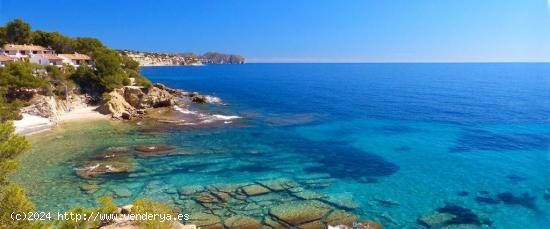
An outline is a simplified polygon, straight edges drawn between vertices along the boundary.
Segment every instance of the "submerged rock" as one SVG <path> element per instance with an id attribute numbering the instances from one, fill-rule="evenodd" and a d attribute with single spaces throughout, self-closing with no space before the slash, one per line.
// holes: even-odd
<path id="1" fill-rule="evenodd" d="M 297 183 L 289 179 L 284 178 L 280 178 L 278 179 L 277 179 L 262 181 L 257 182 L 261 184 L 264 186 L 273 191 L 280 191 L 285 190 L 296 187 L 299 185 Z"/>
<path id="2" fill-rule="evenodd" d="M 120 187 L 121 188 L 117 188 L 113 189 L 113 191 L 116 196 L 116 197 L 123 198 L 129 197 L 132 196 L 132 192 L 129 189 Z"/>
<path id="3" fill-rule="evenodd" d="M 189 223 L 194 224 L 198 227 L 200 228 L 209 229 L 223 229 L 224 227 L 219 217 L 213 214 L 210 214 L 202 212 L 194 212 L 190 214 Z"/>
<path id="4" fill-rule="evenodd" d="M 349 227 L 353 227 L 355 222 L 357 222 L 357 217 L 351 214 L 341 211 L 332 211 L 329 215 L 322 219 L 322 221 L 329 225 L 344 225 Z"/>
<path id="5" fill-rule="evenodd" d="M 493 197 L 483 196 L 478 196 L 477 195 L 476 200 L 478 203 L 487 204 L 496 204 L 500 203 L 500 200 L 492 198 Z"/>
<path id="6" fill-rule="evenodd" d="M 455 218 L 456 218 L 456 216 L 452 214 L 446 213 L 435 212 L 433 213 L 428 214 L 421 216 L 418 220 L 419 224 L 429 228 L 436 228 L 449 224 L 449 222 Z"/>
<path id="7" fill-rule="evenodd" d="M 139 145 L 134 147 L 135 150 L 141 152 L 155 152 L 166 151 L 170 150 L 175 149 L 175 147 L 167 145 L 157 144 L 147 144 L 143 145 Z"/>
<path id="8" fill-rule="evenodd" d="M 91 159 L 94 160 L 112 160 L 117 159 L 115 160 L 123 159 L 127 159 L 133 156 L 131 151 L 128 148 L 124 147 L 110 147 L 105 150 L 99 153 L 94 155 Z"/>
<path id="9" fill-rule="evenodd" d="M 86 165 L 80 168 L 76 169 L 76 174 L 82 178 L 94 177 L 104 174 L 125 173 L 129 172 L 133 169 L 133 165 L 129 163 L 116 161 L 100 161 L 96 162 L 90 162 Z"/>
<path id="10" fill-rule="evenodd" d="M 471 210 L 460 206 L 454 205 L 446 205 L 446 206 L 442 208 L 438 208 L 437 211 L 441 213 L 446 213 L 454 215 L 455 217 L 449 221 L 449 224 L 469 224 L 480 225 L 485 224 L 490 225 L 493 223 L 487 220 L 483 219 L 482 219 Z"/>
<path id="11" fill-rule="evenodd" d="M 98 184 L 90 183 L 85 183 L 80 186 L 80 189 L 88 194 L 92 194 L 99 190 L 99 188 L 100 188 Z"/>
<path id="12" fill-rule="evenodd" d="M 264 194 L 271 192 L 270 190 L 262 186 L 257 184 L 255 184 L 251 185 L 242 187 L 242 190 L 246 195 L 251 196 L 259 195 Z"/>
<path id="13" fill-rule="evenodd" d="M 529 195 L 528 193 L 524 193 L 520 196 L 516 196 L 513 194 L 509 192 L 504 192 L 506 193 L 501 193 L 497 195 L 498 198 L 506 204 L 511 205 L 518 205 L 531 209 L 536 209 L 536 207 L 535 203 L 536 197 L 534 196 Z"/>
<path id="14" fill-rule="evenodd" d="M 260 229 L 261 227 L 260 222 L 256 219 L 250 217 L 244 216 L 233 216 L 229 218 L 224 220 L 224 225 L 228 228 L 233 229 Z"/>
<path id="15" fill-rule="evenodd" d="M 464 197 L 462 196 L 468 196 L 469 194 L 470 193 L 466 191 L 462 191 L 456 194 L 459 196 L 460 196 Z"/>
<path id="16" fill-rule="evenodd" d="M 327 197 L 326 195 L 311 191 L 303 189 L 300 189 L 300 191 L 294 190 L 293 189 L 292 195 L 299 199 L 306 200 L 319 200 L 323 199 Z"/>
<path id="17" fill-rule="evenodd" d="M 328 213 L 332 209 L 327 205 L 317 201 L 303 201 L 301 202 L 283 203 L 283 204 L 275 206 L 270 210 L 270 214 L 279 220 L 289 225 L 298 226 L 305 223 L 319 220 Z"/>
<path id="18" fill-rule="evenodd" d="M 351 195 L 352 194 L 341 194 L 334 196 L 334 195 L 329 197 L 325 202 L 327 202 L 334 206 L 335 206 L 342 209 L 351 210 L 356 209 L 358 206 L 353 199 Z"/>
<path id="19" fill-rule="evenodd" d="M 436 229 L 443 228 L 447 229 L 452 228 L 479 228 L 483 225 L 491 225 L 492 223 L 490 220 L 481 218 L 477 215 L 471 210 L 460 206 L 454 205 L 446 205 L 445 207 L 439 208 L 434 212 L 429 214 L 424 215 L 418 218 L 418 223 L 430 229 Z"/>

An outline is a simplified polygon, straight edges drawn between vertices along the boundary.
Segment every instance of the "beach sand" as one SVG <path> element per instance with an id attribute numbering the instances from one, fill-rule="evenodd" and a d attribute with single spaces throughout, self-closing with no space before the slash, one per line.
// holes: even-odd
<path id="1" fill-rule="evenodd" d="M 16 133 L 22 135 L 26 135 L 26 136 L 42 132 L 49 130 L 53 127 L 60 123 L 83 121 L 87 121 L 101 119 L 108 119 L 110 116 L 101 114 L 96 110 L 98 106 L 87 106 L 85 107 L 81 107 L 74 109 L 59 116 L 58 120 L 52 120 L 39 116 L 27 114 L 22 114 L 23 119 L 15 121 L 14 120 L 14 124 L 16 129 Z"/>

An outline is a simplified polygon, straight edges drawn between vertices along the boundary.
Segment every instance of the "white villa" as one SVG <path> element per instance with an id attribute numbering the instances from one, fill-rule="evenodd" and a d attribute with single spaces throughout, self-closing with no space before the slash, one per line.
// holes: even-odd
<path id="1" fill-rule="evenodd" d="M 40 46 L 36 45 L 23 45 L 9 44 L 5 44 L 2 48 L 0 54 L 2 53 L 10 57 L 15 59 L 22 60 L 29 59 L 32 55 L 41 54 L 55 54 L 54 50 Z"/>
<path id="2" fill-rule="evenodd" d="M 34 63 L 36 63 L 45 66 L 50 65 L 61 66 L 63 63 L 63 59 L 57 55 L 53 54 L 35 54 L 30 57 L 29 62 Z"/>
<path id="3" fill-rule="evenodd" d="M 87 55 L 75 52 L 74 54 L 59 54 L 58 56 L 63 59 L 63 63 L 66 63 L 71 65 L 75 67 L 79 67 L 81 64 L 85 63 L 89 65 L 93 65 L 94 64 L 91 58 Z"/>
<path id="4" fill-rule="evenodd" d="M 7 63 L 15 61 L 14 60 L 14 59 L 6 55 L 1 55 L 0 53 L 0 67 L 4 67 Z"/>
<path id="5" fill-rule="evenodd" d="M 68 64 L 78 68 L 81 64 L 86 63 L 90 65 L 94 64 L 92 58 L 87 55 L 78 53 L 70 54 L 56 54 L 54 50 L 50 48 L 46 48 L 38 45 L 25 45 L 9 44 L 5 44 L 0 50 L 0 66 L 3 66 L 9 62 L 14 61 L 27 61 L 45 66 L 52 65 L 60 67 L 64 64 Z"/>

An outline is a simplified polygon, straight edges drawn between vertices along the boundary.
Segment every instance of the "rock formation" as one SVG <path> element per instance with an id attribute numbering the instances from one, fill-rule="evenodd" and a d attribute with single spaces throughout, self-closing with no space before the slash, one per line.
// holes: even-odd
<path id="1" fill-rule="evenodd" d="M 57 121 L 62 114 L 76 108 L 83 107 L 87 106 L 91 99 L 89 96 L 84 95 L 70 94 L 67 98 L 63 99 L 56 98 L 55 96 L 46 96 L 39 94 L 34 94 L 31 100 L 29 101 L 31 105 L 23 108 L 19 111 L 22 113 L 44 117 L 49 119 L 53 121 Z"/>
<path id="2" fill-rule="evenodd" d="M 136 117 L 140 117 L 145 113 L 145 109 L 164 107 L 169 107 L 179 103 L 184 103 L 186 98 L 192 102 L 201 103 L 208 103 L 209 101 L 208 96 L 203 96 L 196 92 L 191 93 L 169 88 L 161 84 L 155 84 L 150 88 L 134 86 L 127 86 L 117 89 L 116 89 L 108 94 L 108 100 L 106 101 L 100 106 L 99 111 L 105 114 L 109 114 L 116 119 L 130 119 Z"/>

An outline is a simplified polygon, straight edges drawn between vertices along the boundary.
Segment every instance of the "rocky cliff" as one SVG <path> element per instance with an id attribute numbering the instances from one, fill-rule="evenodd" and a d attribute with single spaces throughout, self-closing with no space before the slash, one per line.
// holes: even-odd
<path id="1" fill-rule="evenodd" d="M 28 106 L 21 109 L 21 113 L 26 114 L 38 116 L 42 117 L 47 118 L 54 122 L 58 120 L 61 115 L 72 110 L 80 108 L 85 107 L 90 103 L 91 97 L 86 95 L 71 94 L 66 98 L 63 99 L 58 97 L 52 96 L 47 96 L 39 94 L 34 94 L 28 103 L 32 104 Z"/>

